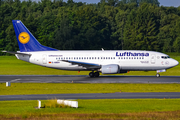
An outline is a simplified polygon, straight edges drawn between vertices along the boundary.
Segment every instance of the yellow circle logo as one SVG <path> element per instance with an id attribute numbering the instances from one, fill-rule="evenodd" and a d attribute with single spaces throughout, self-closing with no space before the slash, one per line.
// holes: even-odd
<path id="1" fill-rule="evenodd" d="M 18 38 L 21 43 L 24 44 L 28 43 L 30 39 L 30 37 L 28 33 L 27 32 L 24 32 L 20 33 Z"/>

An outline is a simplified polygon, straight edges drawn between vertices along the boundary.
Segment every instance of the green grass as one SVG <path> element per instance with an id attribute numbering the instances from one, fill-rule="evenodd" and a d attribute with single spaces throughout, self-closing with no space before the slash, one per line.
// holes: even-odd
<path id="1" fill-rule="evenodd" d="M 36 65 L 26 62 L 19 60 L 14 56 L 0 56 L 0 75 L 88 75 L 89 73 L 89 71 L 81 71 L 79 74 L 78 71 L 68 71 L 53 69 L 40 66 Z M 164 75 L 173 76 L 179 76 L 180 74 L 180 65 L 179 65 L 175 67 L 167 70 L 167 72 L 161 73 L 159 74 L 166 76 Z M 141 71 L 130 71 L 130 73 L 122 74 L 115 74 L 118 75 L 154 75 L 152 76 L 156 75 L 156 71 L 147 71 L 149 72 Z M 172 57 L 180 62 L 180 56 L 175 56 L 176 54 L 174 53 Z"/>
<path id="2" fill-rule="evenodd" d="M 42 119 L 46 120 L 53 119 L 108 119 L 135 119 L 139 120 L 152 119 L 168 119 L 175 120 L 180 118 L 180 99 L 110 99 L 105 99 L 101 100 L 78 100 L 79 104 L 79 109 L 71 108 L 54 108 L 36 109 L 33 107 L 37 106 L 37 101 L 0 101 L 0 119 L 9 119 L 7 118 L 16 119 L 27 119 L 25 118 L 34 119 Z M 73 83 L 69 84 L 61 83 L 11 83 L 11 87 L 5 87 L 5 83 L 0 83 L 0 95 L 7 95 L 40 94 L 47 94 L 70 93 L 102 93 L 125 92 L 180 92 L 180 84 L 79 84 Z M 47 68 L 35 65 L 22 61 L 18 60 L 13 56 L 0 56 L 0 75 L 88 75 L 89 72 L 82 72 L 78 73 L 77 71 L 66 71 Z M 180 64 L 164 73 L 161 73 L 161 75 L 179 75 L 180 71 Z M 136 72 L 132 72 L 123 75 L 155 75 L 157 72 L 146 72 L 140 71 Z M 172 57 L 180 62 L 180 55 L 174 52 L 171 57 Z M 47 101 L 43 100 L 41 104 L 45 104 Z"/>
<path id="3" fill-rule="evenodd" d="M 67 115 L 65 116 L 66 120 L 68 117 L 73 118 L 77 115 L 78 118 L 83 118 L 85 117 L 87 119 L 93 117 L 104 118 L 112 118 L 112 115 L 120 114 L 118 118 L 119 118 L 121 114 L 121 117 L 129 117 L 127 116 L 122 116 L 122 113 L 131 113 L 128 115 L 135 113 L 145 114 L 153 112 L 175 111 L 180 110 L 180 99 L 129 99 L 105 99 L 101 100 L 78 100 L 77 99 L 79 108 L 50 108 L 36 109 L 33 107 L 37 106 L 37 101 L 33 100 L 34 101 L 0 101 L 0 119 L 7 118 L 38 118 L 42 119 L 45 115 L 46 118 L 56 118 L 59 116 Z M 42 105 L 46 103 L 48 101 L 44 100 L 43 99 L 42 104 Z M 94 116 L 89 117 L 87 116 L 92 115 Z M 176 116 L 177 118 L 180 116 Z"/>
<path id="4" fill-rule="evenodd" d="M 11 83 L 11 85 L 10 87 L 6 87 L 5 83 L 0 83 L 0 95 L 16 95 L 35 94 L 55 94 L 74 93 L 105 93 L 124 92 L 180 92 L 180 84 L 119 84 L 113 83 L 108 84 L 104 83 L 99 84 L 89 84 L 71 83 Z"/>

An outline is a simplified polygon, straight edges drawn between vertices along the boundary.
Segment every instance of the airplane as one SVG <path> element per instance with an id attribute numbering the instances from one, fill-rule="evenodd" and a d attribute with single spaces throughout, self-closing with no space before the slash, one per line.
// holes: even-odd
<path id="1" fill-rule="evenodd" d="M 165 72 L 167 68 L 168 69 L 178 65 L 178 61 L 175 60 L 171 58 L 167 55 L 163 53 L 153 51 L 131 50 L 103 50 L 105 49 L 99 50 L 69 50 L 63 51 L 65 50 L 59 50 L 45 46 L 41 45 L 37 40 L 32 34 L 20 20 L 12 20 L 20 51 L 15 52 L 7 51 L 2 51 L 8 53 L 15 54 L 15 55 L 18 59 L 38 65 L 51 68 L 63 70 L 80 71 L 91 71 L 89 74 L 90 77 L 99 77 L 100 73 L 105 74 L 113 74 L 126 73 L 129 71 L 157 71 L 156 77 L 160 77 L 160 72 Z"/>

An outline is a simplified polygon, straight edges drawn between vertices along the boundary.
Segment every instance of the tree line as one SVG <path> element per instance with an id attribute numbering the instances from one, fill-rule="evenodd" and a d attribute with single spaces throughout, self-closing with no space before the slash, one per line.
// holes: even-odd
<path id="1" fill-rule="evenodd" d="M 58 49 L 63 50 L 100 50 L 102 47 L 106 50 L 149 50 L 163 52 L 180 52 L 180 7 L 168 7 L 160 6 L 158 0 L 102 0 L 96 4 L 89 4 L 81 2 L 75 2 L 72 0 L 68 0 L 66 3 L 62 0 L 42 0 L 39 2 L 34 2 L 30 0 L 26 1 L 14 0 L 0 0 L 0 51 L 4 50 L 11 51 L 18 51 L 19 49 L 17 41 L 12 23 L 12 20 L 21 20 L 24 24 L 38 40 L 41 44 Z M 0 55 L 4 55 L 4 53 L 0 53 Z"/>

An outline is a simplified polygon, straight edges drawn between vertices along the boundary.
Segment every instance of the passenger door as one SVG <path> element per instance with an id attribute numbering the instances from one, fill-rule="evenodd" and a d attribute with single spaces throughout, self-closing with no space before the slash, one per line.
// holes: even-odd
<path id="1" fill-rule="evenodd" d="M 42 62 L 43 64 L 47 64 L 47 55 L 45 53 L 42 57 Z"/>
<path id="2" fill-rule="evenodd" d="M 156 55 L 152 54 L 151 57 L 151 64 L 155 64 L 156 60 Z"/>

